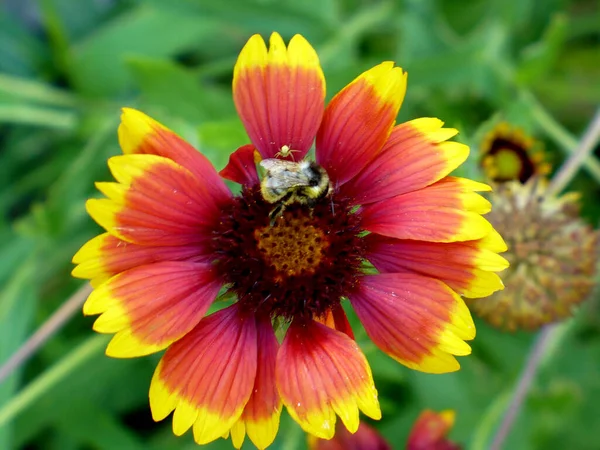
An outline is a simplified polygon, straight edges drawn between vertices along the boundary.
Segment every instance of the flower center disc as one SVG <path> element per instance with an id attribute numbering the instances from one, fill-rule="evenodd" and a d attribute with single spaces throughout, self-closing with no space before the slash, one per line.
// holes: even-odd
<path id="1" fill-rule="evenodd" d="M 314 274 L 324 256 L 329 245 L 322 230 L 312 225 L 309 217 L 299 215 L 286 212 L 284 216 L 278 217 L 273 226 L 266 226 L 255 230 L 254 234 L 258 248 L 263 255 L 265 263 L 270 264 L 273 269 L 280 274 L 279 281 L 283 281 L 286 277 L 297 276 L 303 274 Z"/>
<path id="2" fill-rule="evenodd" d="M 241 195 L 235 199 L 229 210 L 224 211 L 214 232 L 213 249 L 215 256 L 214 267 L 241 304 L 250 310 L 284 318 L 288 320 L 298 317 L 323 317 L 329 309 L 354 289 L 361 273 L 361 265 L 364 258 L 364 245 L 361 237 L 360 217 L 346 201 L 330 196 L 322 198 L 312 207 L 299 204 L 288 205 L 284 213 L 272 222 L 270 215 L 276 205 L 266 202 L 260 193 L 260 189 L 256 186 L 251 188 L 244 188 Z"/>
<path id="3" fill-rule="evenodd" d="M 492 177 L 497 181 L 508 181 L 514 179 L 518 179 L 523 183 L 529 179 L 535 172 L 535 166 L 528 153 L 526 148 L 522 147 L 518 142 L 513 142 L 503 138 L 497 138 L 492 143 L 489 155 L 493 157 L 490 163 L 495 168 L 496 172 Z"/>

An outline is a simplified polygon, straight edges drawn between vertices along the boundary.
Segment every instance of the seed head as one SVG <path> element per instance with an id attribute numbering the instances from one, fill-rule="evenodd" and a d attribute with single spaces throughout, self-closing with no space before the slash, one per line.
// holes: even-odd
<path id="1" fill-rule="evenodd" d="M 496 327 L 512 331 L 519 329 L 534 330 L 545 324 L 571 316 L 576 306 L 589 296 L 594 286 L 594 278 L 598 256 L 599 233 L 588 225 L 579 217 L 578 193 L 570 193 L 557 197 L 546 194 L 546 181 L 539 179 L 532 179 L 522 186 L 518 181 L 500 184 L 490 200 L 495 207 L 487 217 L 507 243 L 508 252 L 504 254 L 511 266 L 501 274 L 506 288 L 486 298 L 470 300 L 472 310 Z"/>

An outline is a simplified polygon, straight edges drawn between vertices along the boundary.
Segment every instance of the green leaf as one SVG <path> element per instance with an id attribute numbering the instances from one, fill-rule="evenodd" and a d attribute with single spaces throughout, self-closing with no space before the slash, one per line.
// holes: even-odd
<path id="1" fill-rule="evenodd" d="M 217 122 L 209 122 L 202 124 L 199 128 L 199 133 L 200 143 L 199 148 L 201 152 L 207 156 L 218 170 L 224 168 L 228 161 L 231 153 L 241 146 L 250 142 L 245 130 L 240 120 L 235 119 Z"/>
<path id="2" fill-rule="evenodd" d="M 86 94 L 95 96 L 119 94 L 131 86 L 133 81 L 126 67 L 126 59 L 133 57 L 166 57 L 190 50 L 199 42 L 209 37 L 217 31 L 213 22 L 200 16 L 156 8 L 151 5 L 141 4 L 103 25 L 88 37 L 74 46 L 70 56 L 70 76 L 77 89 Z"/>
<path id="3" fill-rule="evenodd" d="M 54 106 L 73 106 L 76 101 L 75 97 L 67 91 L 53 87 L 49 84 L 43 83 L 38 80 L 12 76 L 7 74 L 0 73 L 0 95 L 12 100 L 21 100 Z"/>
<path id="4" fill-rule="evenodd" d="M 69 377 L 74 377 L 77 375 L 74 371 L 90 361 L 92 357 L 99 354 L 107 342 L 106 336 L 94 336 L 75 348 L 71 353 L 55 364 L 47 371 L 41 375 L 0 408 L 0 427 L 10 423 L 18 416 L 38 402 L 40 398 L 49 393 L 60 383 Z M 54 413 L 51 407 L 46 413 L 51 417 Z"/>
<path id="5" fill-rule="evenodd" d="M 72 438 L 82 446 L 89 446 L 95 449 L 104 450 L 124 449 L 131 450 L 142 450 L 146 448 L 141 439 L 133 432 L 129 430 L 117 419 L 112 411 L 103 410 L 97 403 L 85 400 L 67 410 L 57 418 L 57 426 L 59 431 Z"/>
<path id="6" fill-rule="evenodd" d="M 48 55 L 47 47 L 46 49 L 40 40 L 29 30 L 24 22 L 15 18 L 12 14 L 8 13 L 8 8 L 2 8 L 0 11 L 0 56 L 0 72 L 4 72 L 21 76 L 30 76 L 39 72 Z"/>
<path id="7" fill-rule="evenodd" d="M 252 34 L 259 33 L 267 37 L 274 31 L 280 32 L 284 37 L 289 38 L 298 32 L 313 41 L 321 41 L 338 23 L 338 8 L 333 0 L 311 0 L 300 2 L 289 0 L 278 1 L 272 0 L 231 0 L 227 2 L 221 2 L 210 0 L 183 0 L 167 4 L 160 0 L 151 0 L 151 2 L 169 11 L 174 10 L 181 11 L 188 15 L 195 15 L 209 19 L 213 23 L 221 22 L 229 27 L 234 26 L 242 41 Z"/>
<path id="8" fill-rule="evenodd" d="M 5 284 L 0 294 L 0 367 L 8 360 L 27 338 L 33 320 L 38 299 L 37 285 L 35 285 L 36 267 L 34 258 L 29 258 L 15 270 L 9 272 L 13 275 L 9 282 Z M 19 383 L 22 371 L 20 367 L 9 377 L 0 381 L 0 405 L 6 404 L 13 395 Z M 10 424 L 0 424 L 0 448 L 13 448 L 11 443 L 13 431 Z M 22 250 L 29 247 L 28 243 L 22 240 L 16 240 Z M 4 265 L 8 262 L 3 260 L 1 269 L 3 273 L 8 268 Z"/>
<path id="9" fill-rule="evenodd" d="M 192 72 L 170 61 L 141 58 L 132 58 L 127 61 L 129 66 L 142 94 L 142 102 L 155 108 L 159 108 L 170 117 L 176 118 L 192 124 L 198 124 L 210 119 L 214 120 L 225 115 L 234 114 L 233 104 L 230 92 L 222 93 L 202 84 Z"/>
<path id="10" fill-rule="evenodd" d="M 540 40 L 534 44 L 524 49 L 521 61 L 516 74 L 516 81 L 525 85 L 531 85 L 543 79 L 551 71 L 559 57 L 561 51 L 565 42 L 568 22 L 565 16 L 561 14 L 557 14 L 552 19 Z"/>
<path id="11" fill-rule="evenodd" d="M 78 0 L 78 7 L 74 9 L 72 0 L 37 0 L 42 4 L 40 5 L 41 13 L 47 26 L 51 29 L 53 41 L 56 41 L 56 34 L 63 35 L 63 39 L 71 42 L 91 32 L 118 10 L 121 5 L 114 2 L 99 2 L 96 0 Z"/>
<path id="12" fill-rule="evenodd" d="M 75 127 L 77 118 L 75 112 L 49 108 L 14 103 L 12 104 L 4 104 L 0 105 L 0 124 L 7 123 L 32 126 L 54 128 L 64 130 L 71 130 Z"/>

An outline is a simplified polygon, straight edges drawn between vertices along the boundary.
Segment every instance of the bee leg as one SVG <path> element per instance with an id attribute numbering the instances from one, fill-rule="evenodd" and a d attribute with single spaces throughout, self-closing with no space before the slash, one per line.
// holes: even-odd
<path id="1" fill-rule="evenodd" d="M 275 222 L 279 216 L 283 214 L 285 208 L 285 204 L 281 203 L 280 203 L 269 213 L 270 223 L 270 227 L 274 226 Z"/>

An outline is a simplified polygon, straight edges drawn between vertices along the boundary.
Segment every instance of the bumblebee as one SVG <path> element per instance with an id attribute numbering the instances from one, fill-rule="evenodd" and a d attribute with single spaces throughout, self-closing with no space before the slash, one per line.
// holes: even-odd
<path id="1" fill-rule="evenodd" d="M 319 199 L 323 198 L 331 192 L 331 187 L 329 177 L 325 170 L 315 162 L 305 160 L 298 162 L 294 162 L 272 158 L 261 160 L 260 165 L 267 171 L 261 182 L 261 193 L 265 201 L 277 205 L 270 213 L 271 221 L 280 216 L 288 205 L 295 204 L 301 204 L 313 207 Z"/>

